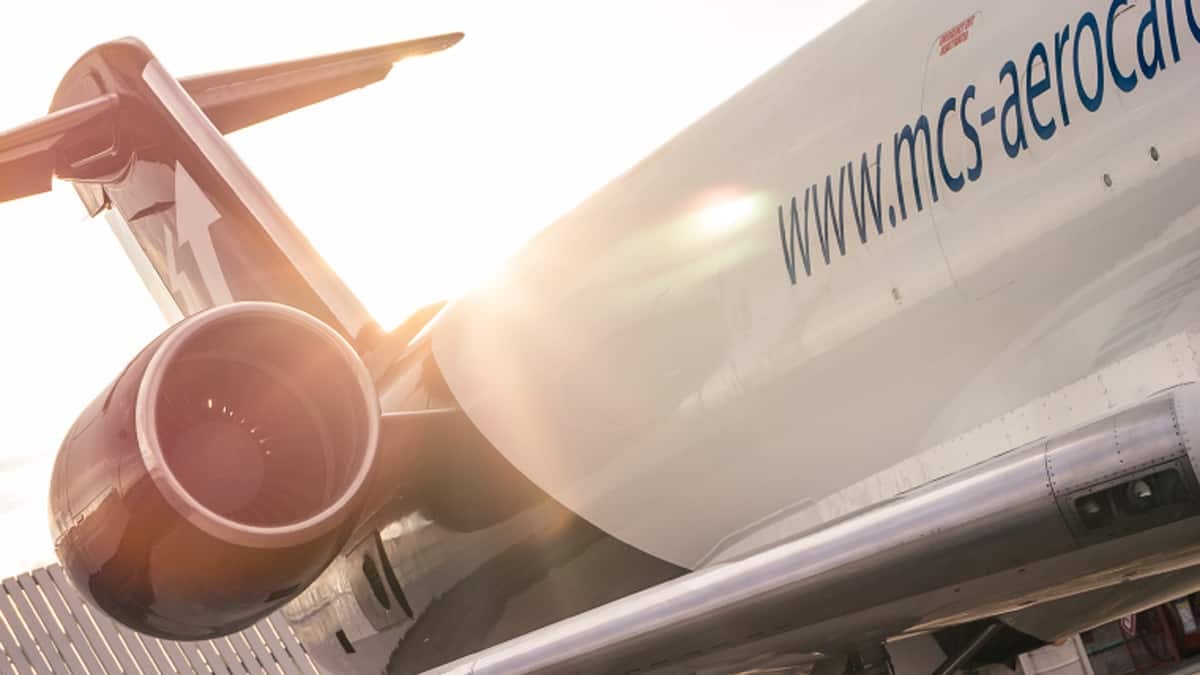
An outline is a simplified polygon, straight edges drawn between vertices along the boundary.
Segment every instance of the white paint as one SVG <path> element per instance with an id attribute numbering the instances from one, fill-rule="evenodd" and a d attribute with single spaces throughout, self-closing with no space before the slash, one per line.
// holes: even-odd
<path id="1" fill-rule="evenodd" d="M 182 20 L 176 7 L 151 0 L 110 0 L 101 11 L 34 2 L 13 9 L 0 48 L 5 96 L 0 109 L 0 128 L 8 129 L 44 115 L 57 82 L 79 55 L 95 44 L 128 34 L 144 39 L 174 75 L 191 75 L 345 50 L 454 30 L 466 31 L 467 39 L 445 54 L 400 64 L 387 81 L 233 134 L 229 141 L 384 327 L 400 324 L 416 307 L 457 293 L 537 229 L 851 8 L 860 0 L 812 3 L 773 0 L 697 3 L 675 0 L 563 3 L 546 0 L 446 0 L 436 3 L 384 3 L 344 0 L 325 11 L 297 12 L 294 2 L 212 0 Z M 56 446 L 76 415 L 165 324 L 105 223 L 87 223 L 71 185 L 58 182 L 53 193 L 0 205 L 0 280 L 9 317 L 30 317 L 37 329 L 6 332 L 0 362 L 8 386 L 0 394 L 7 441 L 0 455 L 1 477 L 5 496 L 0 525 L 23 545 L 0 553 L 0 574 L 16 573 L 54 559 L 45 523 L 45 491 Z M 262 26 L 276 25 L 286 15 L 287 29 L 263 33 Z"/>
<path id="2" fill-rule="evenodd" d="M 194 256 L 201 278 L 214 306 L 232 303 L 233 298 L 214 248 L 209 227 L 220 219 L 221 215 L 196 184 L 194 180 L 180 162 L 175 163 L 175 225 L 179 241 L 172 247 L 169 238 L 166 246 L 170 259 L 169 265 L 178 277 L 180 270 L 175 264 L 176 249 L 188 246 Z"/>
<path id="3" fill-rule="evenodd" d="M 1030 47 L 1093 10 L 1103 23 L 1108 4 L 1087 0 L 1042 4 L 978 1 L 970 12 L 953 2 L 873 2 L 780 65 L 534 239 L 487 285 L 455 302 L 432 329 L 435 354 L 452 390 L 477 425 L 518 468 L 565 505 L 626 542 L 683 566 L 699 566 L 710 552 L 784 513 L 791 520 L 755 543 L 769 543 L 1018 445 L 1020 440 L 1061 430 L 1191 375 L 1195 367 L 1179 353 L 1200 321 L 1200 129 L 1183 113 L 1200 105 L 1200 47 L 1188 30 L 1182 6 L 1175 9 L 1181 60 L 1119 98 L 1110 77 L 1103 107 L 1089 114 L 1069 90 L 1072 120 L 1048 142 L 1035 137 L 1025 113 L 1029 150 L 1010 160 L 999 143 L 1004 94 L 996 73 L 1011 58 L 1023 76 Z M 881 142 L 888 163 L 894 133 L 923 113 L 935 121 L 942 103 L 970 83 L 979 88 L 971 109 L 983 143 L 984 177 L 953 195 L 940 180 L 941 200 L 916 214 L 909 192 L 909 218 L 862 245 L 850 223 L 846 253 L 825 266 L 813 233 L 813 274 L 791 285 L 784 267 L 776 209 L 833 171 Z M 719 228 L 705 227 L 705 205 L 716 194 L 745 196 L 754 205 L 744 223 Z M 973 11 L 972 38 L 943 57 L 932 46 Z M 885 208 L 896 203 L 892 174 L 884 171 Z M 1096 375 L 1129 357 L 1148 367 L 1115 367 L 1101 380 Z M 979 112 L 995 104 L 998 120 L 982 127 Z M 1038 102 L 1042 116 L 1057 99 L 1053 90 Z M 1133 42 L 1124 41 L 1117 52 L 1128 64 Z"/>

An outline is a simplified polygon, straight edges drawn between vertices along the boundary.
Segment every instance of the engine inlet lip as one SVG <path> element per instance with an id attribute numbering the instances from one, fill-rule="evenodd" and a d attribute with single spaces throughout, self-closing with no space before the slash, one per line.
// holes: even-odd
<path id="1" fill-rule="evenodd" d="M 243 301 L 206 310 L 188 318 L 167 336 L 148 364 L 137 392 L 134 425 L 140 453 L 149 475 L 164 498 L 180 515 L 205 532 L 221 540 L 254 548 L 278 548 L 304 543 L 328 532 L 340 523 L 339 514 L 359 495 L 365 493 L 365 486 L 375 461 L 379 435 L 380 406 L 373 381 L 360 357 L 343 337 L 320 320 L 292 307 L 272 302 Z M 362 395 L 367 427 L 361 463 L 352 479 L 334 502 L 319 512 L 303 520 L 283 525 L 258 526 L 241 523 L 216 513 L 195 499 L 183 486 L 167 465 L 156 430 L 158 392 L 173 356 L 198 332 L 227 317 L 242 317 L 259 316 L 294 323 L 320 338 L 337 351 L 343 362 L 350 368 L 358 390 Z"/>

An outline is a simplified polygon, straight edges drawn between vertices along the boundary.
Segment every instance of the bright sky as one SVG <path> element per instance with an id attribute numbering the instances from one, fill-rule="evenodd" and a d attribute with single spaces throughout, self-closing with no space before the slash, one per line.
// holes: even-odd
<path id="1" fill-rule="evenodd" d="M 145 41 L 170 71 L 181 76 L 326 53 L 451 31 L 465 31 L 466 39 L 448 52 L 401 63 L 383 83 L 232 135 L 230 141 L 297 223 L 386 327 L 398 324 L 414 307 L 461 292 L 524 240 L 855 7 L 862 0 L 612 0 L 586 3 L 549 0 L 467 0 L 301 3 L 295 2 L 109 0 L 98 3 L 18 3 L 6 8 L 0 35 L 0 130 L 43 115 L 59 79 L 80 54 L 96 43 L 131 34 Z M 0 282 L 8 317 L 0 358 L 0 420 L 7 431 L 0 452 L 0 577 L 52 560 L 46 506 L 50 468 L 59 442 L 76 415 L 141 347 L 166 325 L 102 218 L 89 222 L 69 185 L 59 185 L 49 194 L 0 205 Z"/>

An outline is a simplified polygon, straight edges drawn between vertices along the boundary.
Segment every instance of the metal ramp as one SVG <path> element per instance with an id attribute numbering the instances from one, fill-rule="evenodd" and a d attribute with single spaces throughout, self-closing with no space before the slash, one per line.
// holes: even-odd
<path id="1" fill-rule="evenodd" d="M 319 671 L 282 617 L 273 615 L 246 630 L 220 639 L 192 642 L 174 642 L 140 635 L 116 623 L 98 611 L 88 607 L 67 580 L 58 564 L 0 581 L 0 675 L 10 673 L 48 675 L 63 673 L 130 673 L 148 675 L 179 673 L 283 673 L 287 675 L 319 675 Z"/>

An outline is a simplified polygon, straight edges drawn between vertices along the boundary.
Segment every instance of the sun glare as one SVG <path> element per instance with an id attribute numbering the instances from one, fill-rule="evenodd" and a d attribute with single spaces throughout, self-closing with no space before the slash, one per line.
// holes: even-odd
<path id="1" fill-rule="evenodd" d="M 694 222 L 708 235 L 722 235 L 730 233 L 752 221 L 757 214 L 761 201 L 753 194 L 747 194 L 740 190 L 729 189 L 712 194 L 703 200 L 701 206 L 693 215 Z"/>

